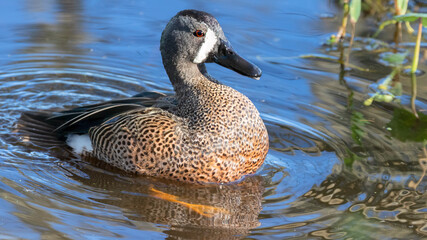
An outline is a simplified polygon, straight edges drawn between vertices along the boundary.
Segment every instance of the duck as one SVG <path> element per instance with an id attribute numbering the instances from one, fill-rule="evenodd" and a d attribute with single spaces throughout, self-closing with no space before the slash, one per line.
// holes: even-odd
<path id="1" fill-rule="evenodd" d="M 53 113 L 39 112 L 23 112 L 18 125 L 26 141 L 42 142 L 47 143 L 56 140 L 63 141 L 78 154 L 90 156 L 131 174 L 191 183 L 229 183 L 242 179 L 245 175 L 254 174 L 262 165 L 269 149 L 268 131 L 257 109 L 248 97 L 234 89 L 223 84 L 207 73 L 205 63 L 215 63 L 250 78 L 260 79 L 262 72 L 257 66 L 238 55 L 227 39 L 217 19 L 207 12 L 189 9 L 178 12 L 167 24 L 161 35 L 160 48 L 163 64 L 176 95 L 167 95 L 155 92 L 144 92 L 131 97 L 84 106 Z"/>

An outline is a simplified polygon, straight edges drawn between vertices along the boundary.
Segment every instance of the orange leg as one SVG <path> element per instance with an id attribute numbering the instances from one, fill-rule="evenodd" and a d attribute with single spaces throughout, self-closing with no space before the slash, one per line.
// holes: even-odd
<path id="1" fill-rule="evenodd" d="M 177 203 L 182 205 L 196 212 L 201 215 L 205 216 L 206 217 L 213 217 L 213 216 L 218 213 L 229 214 L 231 213 L 225 209 L 219 207 L 215 207 L 206 205 L 197 204 L 193 204 L 178 200 L 178 197 L 158 190 L 153 188 L 154 187 L 150 187 L 150 192 L 151 190 L 154 194 L 152 196 L 168 201 Z"/>

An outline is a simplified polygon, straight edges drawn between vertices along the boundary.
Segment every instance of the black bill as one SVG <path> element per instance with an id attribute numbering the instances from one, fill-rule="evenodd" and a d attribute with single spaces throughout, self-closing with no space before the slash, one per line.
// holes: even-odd
<path id="1" fill-rule="evenodd" d="M 262 72 L 260 68 L 244 59 L 237 54 L 232 48 L 228 42 L 221 40 L 220 44 L 218 47 L 218 52 L 214 55 L 213 60 L 218 64 L 222 66 L 230 69 L 242 75 L 250 77 L 254 79 L 259 80 L 262 74 Z"/>

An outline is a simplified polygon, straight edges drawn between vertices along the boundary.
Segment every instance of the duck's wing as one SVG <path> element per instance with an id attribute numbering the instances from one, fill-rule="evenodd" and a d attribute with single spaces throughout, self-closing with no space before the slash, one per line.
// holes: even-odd
<path id="1" fill-rule="evenodd" d="M 97 104 L 89 105 L 55 113 L 37 112 L 28 112 L 22 113 L 17 125 L 17 131 L 32 136 L 37 135 L 40 139 L 44 135 L 52 135 L 60 139 L 69 134 L 74 133 L 80 134 L 87 133 L 91 127 L 96 126 L 116 118 L 128 112 L 151 107 L 156 107 L 166 109 L 173 105 L 173 98 L 168 98 L 165 94 L 154 92 L 143 92 L 132 97 L 105 102 Z M 165 104 L 166 101 L 169 105 Z"/>
<path id="2" fill-rule="evenodd" d="M 68 115 L 66 114 L 73 115 L 78 115 L 81 113 L 87 112 L 105 107 L 111 105 L 134 104 L 138 104 L 142 106 L 149 107 L 153 106 L 158 100 L 167 96 L 167 95 L 162 93 L 156 92 L 142 92 L 131 97 L 113 100 L 96 104 L 88 105 L 80 107 L 75 108 L 57 113 L 57 115 Z"/>

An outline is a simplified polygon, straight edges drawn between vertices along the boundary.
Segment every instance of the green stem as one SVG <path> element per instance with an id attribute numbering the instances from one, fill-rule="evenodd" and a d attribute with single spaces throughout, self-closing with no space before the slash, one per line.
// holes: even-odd
<path id="1" fill-rule="evenodd" d="M 394 43 L 395 41 L 396 48 L 394 52 L 396 53 L 397 52 L 398 44 L 399 46 L 399 41 L 401 38 L 401 22 L 396 22 L 396 26 L 394 36 Z"/>
<path id="2" fill-rule="evenodd" d="M 352 21 L 351 37 L 348 49 L 348 53 L 346 59 L 345 65 L 348 65 L 352 47 L 354 39 L 355 31 L 356 24 L 355 22 L 353 23 Z"/>
<path id="3" fill-rule="evenodd" d="M 396 23 L 396 21 L 392 19 L 393 20 L 389 20 L 385 21 L 382 23 L 381 24 L 378 29 L 372 37 L 372 38 L 376 38 L 379 34 L 387 25 L 394 24 Z"/>
<path id="4" fill-rule="evenodd" d="M 344 14 L 343 16 L 341 25 L 337 34 L 336 41 L 337 42 L 341 40 L 341 38 L 345 36 L 346 29 L 347 25 L 349 11 L 349 7 L 348 0 L 344 0 L 344 4 L 343 8 L 344 10 Z"/>
<path id="5" fill-rule="evenodd" d="M 401 9 L 398 3 L 398 0 L 395 0 L 394 3 L 395 11 L 395 15 L 401 15 Z"/>
<path id="6" fill-rule="evenodd" d="M 411 73 L 415 73 L 417 69 L 418 65 L 419 58 L 420 46 L 422 34 L 422 20 L 420 17 L 418 20 L 419 22 L 418 33 L 415 47 L 414 51 L 414 55 L 411 69 Z"/>
<path id="7" fill-rule="evenodd" d="M 396 75 L 396 74 L 400 72 L 400 68 L 399 67 L 395 67 L 392 71 L 383 82 L 378 86 L 381 88 L 379 89 L 383 88 L 382 90 L 386 90 L 388 86 L 389 86 L 393 79 Z M 380 86 L 384 86 L 382 87 L 380 87 Z"/>
<path id="8" fill-rule="evenodd" d="M 417 88 L 416 75 L 415 73 L 411 73 L 412 90 L 411 103 L 411 107 L 412 111 L 416 117 L 416 118 L 420 118 L 419 117 L 417 113 L 415 103 L 417 92 Z"/>

